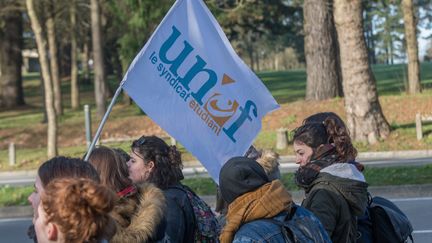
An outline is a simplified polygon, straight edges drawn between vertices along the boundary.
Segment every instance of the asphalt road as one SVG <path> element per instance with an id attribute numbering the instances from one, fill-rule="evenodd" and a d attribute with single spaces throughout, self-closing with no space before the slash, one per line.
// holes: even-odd
<path id="1" fill-rule="evenodd" d="M 398 159 L 394 158 L 364 159 L 359 159 L 359 163 L 360 162 L 369 167 L 380 167 L 403 166 L 411 165 L 413 166 L 417 166 L 429 164 L 432 164 L 432 157 L 425 157 L 423 158 L 402 158 Z M 4 172 L 0 173 L 0 185 L 32 185 L 34 182 L 36 174 L 36 171 L 28 171 L 22 172 L 19 171 L 15 172 L 6 173 Z M 183 174 L 187 177 L 209 177 L 204 167 L 200 166 L 196 166 L 192 167 L 187 167 L 183 169 Z M 292 156 L 281 159 L 281 172 L 285 173 L 288 172 L 294 172 L 297 168 L 299 166 L 292 161 Z"/>
<path id="2" fill-rule="evenodd" d="M 418 198 L 414 198 L 392 199 L 406 214 L 409 218 L 413 226 L 414 230 L 413 236 L 416 243 L 428 243 L 432 242 L 432 219 L 432 210 L 430 210 L 430 205 L 432 205 L 432 197 L 422 197 Z M 27 238 L 26 233 L 28 227 L 31 223 L 31 218 L 24 218 L 22 219 L 0 219 L 0 242 L 5 243 L 9 243 L 24 242 L 22 243 L 32 242 Z"/>

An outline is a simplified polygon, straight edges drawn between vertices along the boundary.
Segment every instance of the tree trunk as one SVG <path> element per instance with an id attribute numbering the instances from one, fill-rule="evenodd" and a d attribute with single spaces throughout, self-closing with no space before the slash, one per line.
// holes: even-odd
<path id="1" fill-rule="evenodd" d="M 105 78 L 104 63 L 101 32 L 100 13 L 98 0 L 91 0 L 91 15 L 92 37 L 93 48 L 94 70 L 94 87 L 96 103 L 96 108 L 98 116 L 102 118 L 106 110 L 105 100 L 107 88 L 105 82 Z"/>
<path id="2" fill-rule="evenodd" d="M 0 19 L 4 24 L 0 29 L 0 84 L 1 88 L 0 99 L 0 105 L 8 108 L 25 104 L 24 99 L 22 84 L 21 65 L 22 67 L 22 55 L 21 53 L 23 41 L 22 37 L 23 29 L 21 12 L 17 10 L 8 10 Z"/>
<path id="3" fill-rule="evenodd" d="M 121 60 L 120 55 L 118 51 L 118 48 L 114 48 L 113 51 L 113 65 L 115 68 L 115 73 L 118 81 L 119 81 L 120 84 L 123 78 L 123 73 L 127 71 L 128 65 L 127 67 L 127 63 L 123 64 Z M 123 92 L 122 103 L 126 105 L 130 105 L 132 104 L 131 99 L 125 91 L 123 89 Z"/>
<path id="4" fill-rule="evenodd" d="M 377 60 L 375 52 L 375 39 L 373 31 L 373 27 L 371 23 L 370 37 L 370 41 L 371 47 L 370 45 L 371 49 L 370 54 L 372 58 L 372 64 L 376 64 L 377 62 Z"/>
<path id="5" fill-rule="evenodd" d="M 54 102 L 55 110 L 57 115 L 62 115 L 63 113 L 61 87 L 59 71 L 58 50 L 56 41 L 54 9 L 54 4 L 52 0 L 48 1 L 48 14 L 46 22 L 46 26 L 48 39 L 50 67 L 51 69 L 51 75 L 53 86 L 54 98 Z"/>
<path id="6" fill-rule="evenodd" d="M 259 63 L 260 57 L 259 51 L 258 49 L 255 53 L 255 57 L 256 69 L 257 72 L 260 72 L 261 70 L 260 61 Z"/>
<path id="7" fill-rule="evenodd" d="M 46 124 L 48 121 L 47 111 L 46 106 L 46 101 L 45 103 L 46 98 L 44 86 L 44 81 L 42 75 L 40 75 L 40 85 L 39 87 L 41 95 L 43 99 L 42 105 L 43 111 L 43 116 L 41 122 L 42 124 Z"/>
<path id="8" fill-rule="evenodd" d="M 413 94 L 421 92 L 420 77 L 420 73 L 418 53 L 418 46 L 416 32 L 416 22 L 414 17 L 413 8 L 413 0 L 402 0 L 402 6 L 404 18 L 404 24 L 406 44 L 407 48 L 408 62 L 408 77 L 409 93 Z"/>
<path id="9" fill-rule="evenodd" d="M 351 132 L 352 138 L 356 141 L 368 142 L 372 144 L 377 142 L 379 138 L 386 138 L 390 131 L 390 127 L 383 114 L 378 98 L 375 79 L 368 62 L 368 58 L 362 23 L 362 9 L 361 0 L 354 0 L 350 1 L 342 0 L 334 0 L 334 17 L 339 41 L 344 92 L 345 96 L 345 108 L 347 116 L 347 126 Z"/>
<path id="10" fill-rule="evenodd" d="M 393 65 L 394 63 L 394 49 L 393 42 L 393 38 L 390 38 L 389 46 L 390 50 L 390 64 Z"/>
<path id="11" fill-rule="evenodd" d="M 253 71 L 257 70 L 255 68 L 254 56 L 254 52 L 252 47 L 248 46 L 248 48 L 247 48 L 250 61 L 250 67 Z"/>
<path id="12" fill-rule="evenodd" d="M 76 111 L 79 107 L 80 100 L 79 99 L 78 73 L 78 68 L 77 64 L 78 60 L 77 55 L 77 50 L 76 27 L 76 4 L 74 0 L 70 2 L 70 6 L 71 36 L 71 108 Z"/>
<path id="13" fill-rule="evenodd" d="M 388 44 L 385 49 L 385 54 L 386 60 L 385 64 L 389 65 L 390 63 L 389 58 L 390 56 L 389 55 L 389 51 Z"/>
<path id="14" fill-rule="evenodd" d="M 48 149 L 47 154 L 49 158 L 53 157 L 57 155 L 57 120 L 54 106 L 53 95 L 52 83 L 49 68 L 49 63 L 47 57 L 47 53 L 46 49 L 47 43 L 46 39 L 42 33 L 42 29 L 37 16 L 34 9 L 33 0 L 26 0 L 26 3 L 29 17 L 31 22 L 31 26 L 35 36 L 39 56 L 39 60 L 41 68 L 42 75 L 44 83 L 45 97 L 45 102 L 47 114 L 48 119 L 47 144 Z"/>
<path id="15" fill-rule="evenodd" d="M 88 41 L 86 40 L 85 39 L 83 46 L 83 51 L 81 57 L 82 66 L 83 70 L 83 83 L 86 84 L 90 84 L 90 76 L 89 59 L 90 53 Z"/>
<path id="16" fill-rule="evenodd" d="M 337 41 L 331 8 L 331 0 L 305 0 L 303 9 L 304 19 L 305 47 L 305 52 L 307 76 L 306 100 L 323 100 L 335 97 L 339 95 L 339 87 L 340 79 L 338 70 L 337 53 Z"/>

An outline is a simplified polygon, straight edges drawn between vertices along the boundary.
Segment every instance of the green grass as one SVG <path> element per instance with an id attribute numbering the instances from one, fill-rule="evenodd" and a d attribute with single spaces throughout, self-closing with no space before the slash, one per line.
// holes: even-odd
<path id="1" fill-rule="evenodd" d="M 402 185 L 428 184 L 432 183 L 432 165 L 428 165 L 424 166 L 412 166 L 380 168 L 373 168 L 367 167 L 364 174 L 369 186 L 379 186 Z M 182 182 L 187 185 L 201 195 L 214 195 L 216 192 L 216 184 L 209 178 L 194 178 L 192 179 L 186 179 Z M 300 190 L 294 182 L 294 173 L 287 173 L 282 175 L 281 179 L 286 188 L 291 191 Z"/>
<path id="2" fill-rule="evenodd" d="M 432 183 L 432 165 L 427 165 L 425 166 L 397 167 L 381 168 L 366 168 L 364 175 L 370 186 L 407 185 L 424 184 L 428 184 Z M 33 186 L 17 187 L 2 186 L 0 189 L 0 207 L 15 205 L 27 205 L 29 204 L 27 199 L 33 190 Z M 216 195 L 216 184 L 211 178 L 189 178 L 182 181 L 182 182 L 194 190 L 199 195 Z M 300 189 L 294 183 L 294 173 L 286 173 L 288 174 L 283 174 L 281 179 L 286 188 L 291 191 L 295 191 Z"/>
<path id="3" fill-rule="evenodd" d="M 306 92 L 306 73 L 304 69 L 300 69 L 298 70 L 272 72 L 264 72 L 258 73 L 258 75 L 278 102 L 278 103 L 282 104 L 304 99 Z M 397 64 L 395 65 L 373 65 L 372 69 L 377 81 L 377 89 L 379 95 L 397 95 L 404 94 L 406 89 L 406 64 Z M 421 63 L 421 84 L 424 89 L 432 89 L 432 63 Z"/>
<path id="4" fill-rule="evenodd" d="M 259 72 L 258 75 L 263 81 L 266 86 L 278 102 L 282 104 L 304 99 L 306 91 L 306 73 L 305 69 L 296 69 L 298 70 Z M 400 64 L 390 65 L 379 64 L 371 66 L 377 82 L 377 87 L 379 95 L 397 95 L 405 93 L 407 82 L 406 78 L 407 68 L 406 64 Z M 25 97 L 40 97 L 41 93 L 39 75 L 38 73 L 24 74 Z M 421 84 L 424 89 L 432 89 L 432 63 L 425 62 L 421 64 Z M 84 98 L 85 103 L 94 104 L 93 95 L 93 89 L 91 85 L 80 84 L 80 93 L 91 93 Z M 113 76 L 108 76 L 108 81 L 110 89 L 114 92 L 118 86 L 119 81 Z M 63 94 L 68 95 L 70 91 L 70 84 L 69 80 L 63 80 L 61 89 Z M 69 100 L 65 100 L 67 105 L 69 105 Z"/>
<path id="5" fill-rule="evenodd" d="M 297 100 L 304 99 L 306 90 L 306 73 L 304 69 L 300 70 L 283 71 L 273 72 L 264 72 L 257 74 L 263 81 L 266 86 L 275 98 L 280 104 L 292 102 Z"/>
<path id="6" fill-rule="evenodd" d="M 369 186 L 378 186 L 401 185 L 405 185 L 428 184 L 432 183 L 432 165 L 427 165 L 425 166 L 412 166 L 381 168 L 373 168 L 367 167 L 364 174 Z M 192 179 L 186 179 L 182 182 L 187 185 L 201 195 L 214 195 L 216 192 L 216 184 L 209 178 L 194 178 Z M 300 189 L 294 184 L 294 173 L 287 173 L 282 175 L 281 179 L 286 188 L 291 191 L 295 191 Z"/>
<path id="7" fill-rule="evenodd" d="M 1 186 L 0 189 L 0 207 L 11 206 L 16 206 L 29 205 L 29 203 L 27 199 L 30 194 L 31 194 L 33 190 L 32 186 L 15 187 L 5 186 Z"/>
<path id="8" fill-rule="evenodd" d="M 425 165 L 427 166 L 399 167 L 377 168 L 366 168 L 364 175 L 366 179 L 370 186 L 376 186 L 397 185 L 420 184 L 428 184 L 432 183 L 432 165 Z"/>
<path id="9" fill-rule="evenodd" d="M 23 134 L 37 128 L 41 132 L 47 132 L 42 127 L 43 113 L 39 73 L 31 73 L 24 75 L 25 96 L 28 106 L 20 109 L 4 111 L 0 112 L 0 130 L 15 129 L 19 132 L 0 136 L 0 140 L 5 140 L 12 136 Z M 304 69 L 274 72 L 262 72 L 258 74 L 280 104 L 304 99 L 306 84 L 306 74 Z M 373 145 L 358 143 L 354 144 L 360 152 L 367 151 L 405 150 L 426 149 L 430 148 L 432 144 L 432 123 L 424 125 L 425 138 L 421 144 L 417 143 L 414 123 L 401 124 L 391 121 L 393 130 L 390 138 L 384 142 Z M 377 79 L 379 95 L 390 96 L 404 98 L 408 97 L 404 93 L 405 85 L 406 65 L 400 64 L 396 65 L 374 65 L 373 70 Z M 0 149 L 0 170 L 17 170 L 37 168 L 38 164 L 46 159 L 46 148 L 41 146 L 39 140 L 34 138 L 34 145 L 22 146 L 17 145 L 17 166 L 10 167 L 7 162 L 8 156 L 6 146 Z M 70 104 L 69 93 L 70 85 L 68 80 L 63 80 L 62 85 L 65 109 L 64 115 L 58 119 L 59 129 L 65 130 L 75 128 L 74 131 L 81 132 L 84 138 L 84 115 L 82 109 L 75 111 L 70 110 Z M 119 107 L 115 105 L 109 121 L 114 122 L 128 117 L 145 115 L 136 105 Z M 432 63 L 422 63 L 421 69 L 423 93 L 415 96 L 429 98 L 432 94 Z M 80 84 L 81 96 L 81 105 L 86 103 L 92 105 L 93 133 L 99 123 L 94 106 L 93 89 L 91 85 Z M 255 146 L 262 148 L 275 148 L 276 131 L 263 130 L 255 140 Z M 86 150 L 85 145 L 58 149 L 62 155 L 82 157 Z M 281 118 L 281 126 L 288 127 L 302 118 L 293 115 Z M 118 81 L 111 75 L 108 79 L 110 87 L 113 92 L 117 87 Z M 130 143 L 122 143 L 118 144 L 110 144 L 107 146 L 120 147 L 128 151 Z M 184 153 L 183 157 L 185 161 L 194 159 L 184 148 L 180 148 Z M 282 154 L 293 154 L 290 146 L 286 149 L 278 152 Z"/>

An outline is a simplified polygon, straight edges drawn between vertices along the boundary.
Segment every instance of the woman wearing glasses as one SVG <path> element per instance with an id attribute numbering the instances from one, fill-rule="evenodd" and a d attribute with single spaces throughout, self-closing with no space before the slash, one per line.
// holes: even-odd
<path id="1" fill-rule="evenodd" d="M 161 139 L 155 136 L 144 136 L 139 139 L 132 142 L 130 159 L 127 163 L 129 171 L 129 178 L 135 183 L 144 182 L 149 182 L 153 183 L 158 187 L 163 190 L 167 203 L 166 217 L 167 221 L 167 226 L 166 233 L 172 242 L 194 242 L 197 238 L 196 232 L 199 231 L 198 226 L 203 226 L 196 223 L 194 209 L 189 198 L 192 193 L 191 189 L 181 184 L 180 180 L 184 179 L 182 172 L 182 166 L 181 156 L 175 146 L 169 146 Z M 214 215 L 210 215 L 212 222 L 216 222 Z M 217 239 L 217 235 L 213 236 Z"/>

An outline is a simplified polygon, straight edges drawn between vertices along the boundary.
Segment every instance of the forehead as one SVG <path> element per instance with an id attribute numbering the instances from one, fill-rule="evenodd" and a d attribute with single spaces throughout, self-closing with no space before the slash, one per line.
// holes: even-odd
<path id="1" fill-rule="evenodd" d="M 137 153 L 136 151 L 132 149 L 130 153 L 130 157 L 133 157 L 131 158 L 138 159 L 136 158 L 140 159 L 141 158 Z"/>
<path id="2" fill-rule="evenodd" d="M 311 148 L 305 144 L 304 143 L 294 142 L 293 146 L 295 151 L 302 150 L 311 150 Z"/>
<path id="3" fill-rule="evenodd" d="M 39 175 L 36 175 L 35 182 L 35 186 L 39 188 L 43 188 L 41 179 L 40 179 Z"/>

